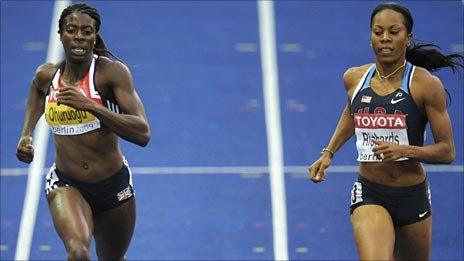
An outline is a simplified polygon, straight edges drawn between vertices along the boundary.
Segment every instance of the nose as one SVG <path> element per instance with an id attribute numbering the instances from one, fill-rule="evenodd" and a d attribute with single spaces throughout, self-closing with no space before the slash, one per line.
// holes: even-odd
<path id="1" fill-rule="evenodd" d="M 380 39 L 382 42 L 392 41 L 391 40 L 391 38 L 388 32 L 386 32 L 386 31 L 382 33 Z"/>
<path id="2" fill-rule="evenodd" d="M 84 36 L 82 31 L 81 30 L 77 30 L 77 31 L 74 36 L 75 40 L 79 40 L 80 41 L 84 40 Z"/>

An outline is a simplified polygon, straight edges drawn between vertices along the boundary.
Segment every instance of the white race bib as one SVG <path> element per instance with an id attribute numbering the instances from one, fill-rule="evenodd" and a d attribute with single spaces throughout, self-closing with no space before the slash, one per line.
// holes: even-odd
<path id="1" fill-rule="evenodd" d="M 409 145 L 409 142 L 407 132 L 406 115 L 398 114 L 379 114 L 357 113 L 354 116 L 355 133 L 357 140 L 356 145 L 358 152 L 358 156 L 357 160 L 361 162 L 381 162 L 382 158 L 375 156 L 372 150 L 375 145 L 372 140 L 376 140 L 394 143 L 400 145 Z M 408 158 L 404 157 L 396 160 L 397 161 L 407 160 Z"/>

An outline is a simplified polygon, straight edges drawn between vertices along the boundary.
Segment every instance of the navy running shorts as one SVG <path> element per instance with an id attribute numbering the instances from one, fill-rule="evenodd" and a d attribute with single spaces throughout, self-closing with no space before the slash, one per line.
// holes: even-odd
<path id="1" fill-rule="evenodd" d="M 54 163 L 46 177 L 45 191 L 47 195 L 56 188 L 66 186 L 71 186 L 75 188 L 79 191 L 90 206 L 94 214 L 96 214 L 120 206 L 136 195 L 132 185 L 132 174 L 126 161 L 124 158 L 124 164 L 120 170 L 109 178 L 93 183 L 79 181 L 69 176 L 56 168 Z"/>
<path id="2" fill-rule="evenodd" d="M 412 224 L 428 218 L 431 214 L 431 198 L 428 180 L 426 179 L 421 183 L 416 185 L 401 187 L 392 187 L 376 183 L 368 180 L 359 175 L 357 180 L 354 184 L 351 193 L 351 200 L 350 213 L 352 214 L 357 207 L 370 204 L 383 206 L 389 213 L 395 226 L 402 226 Z"/>

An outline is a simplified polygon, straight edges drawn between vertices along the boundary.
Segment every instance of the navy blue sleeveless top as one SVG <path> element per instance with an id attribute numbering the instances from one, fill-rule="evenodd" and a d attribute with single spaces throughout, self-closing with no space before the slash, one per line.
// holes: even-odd
<path id="1" fill-rule="evenodd" d="M 407 62 L 405 68 L 401 86 L 396 90 L 389 94 L 382 96 L 373 91 L 370 85 L 371 80 L 376 72 L 376 67 L 374 63 L 363 76 L 357 86 L 351 100 L 351 113 L 354 118 L 356 137 L 357 135 L 358 161 L 382 161 L 378 157 L 374 156 L 371 150 L 374 145 L 371 140 L 374 139 L 408 145 L 423 146 L 424 140 L 424 132 L 428 120 L 425 115 L 421 112 L 413 100 L 410 91 L 411 80 L 414 74 L 415 66 Z M 402 158 L 398 160 L 405 160 L 408 158 Z"/>

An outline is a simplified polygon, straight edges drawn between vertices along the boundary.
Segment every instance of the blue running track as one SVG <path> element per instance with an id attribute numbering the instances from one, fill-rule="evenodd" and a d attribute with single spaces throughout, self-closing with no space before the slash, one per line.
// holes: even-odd
<path id="1" fill-rule="evenodd" d="M 127 256 L 129 260 L 270 260 L 274 258 L 273 233 L 267 145 L 257 3 L 253 1 L 89 1 L 100 11 L 102 18 L 101 33 L 109 48 L 129 65 L 133 74 L 135 85 L 144 103 L 153 133 L 152 140 L 146 149 L 121 141 L 123 151 L 134 171 L 134 180 L 138 203 L 138 218 L 135 233 Z M 342 79 L 343 72 L 350 67 L 372 62 L 373 58 L 369 45 L 369 16 L 377 1 L 279 1 L 274 4 L 285 175 L 289 259 L 294 260 L 336 260 L 357 258 L 349 217 L 350 188 L 357 175 L 353 169 L 356 164 L 354 143 L 351 139 L 336 156 L 333 164 L 342 170 L 330 174 L 325 184 L 313 185 L 304 174 L 305 167 L 319 156 L 320 149 L 327 144 L 346 100 Z M 16 160 L 15 149 L 22 126 L 29 84 L 36 67 L 46 60 L 50 25 L 54 3 L 49 1 L 1 1 L 1 163 L 0 260 L 14 260 L 27 180 L 27 165 Z M 453 123 L 457 152 L 456 162 L 428 173 L 431 184 L 434 217 L 432 260 L 458 260 L 463 258 L 463 190 L 463 77 L 444 70 L 437 73 L 453 98 L 449 110 Z M 463 1 L 405 1 L 415 20 L 414 37 L 440 45 L 444 52 L 463 52 Z M 63 260 L 66 256 L 64 248 L 54 229 L 43 192 L 41 193 L 30 255 L 30 260 Z M 45 166 L 51 166 L 54 157 L 53 142 L 50 138 Z M 428 131 L 427 143 L 434 141 Z"/>

